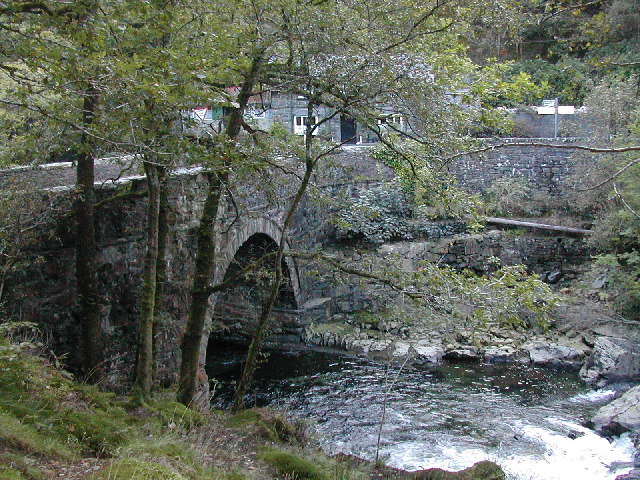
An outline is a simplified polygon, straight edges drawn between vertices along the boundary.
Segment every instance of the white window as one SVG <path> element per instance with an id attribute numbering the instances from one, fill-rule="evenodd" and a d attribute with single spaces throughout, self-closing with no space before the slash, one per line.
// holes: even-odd
<path id="1" fill-rule="evenodd" d="M 377 124 L 385 128 L 388 124 L 392 129 L 396 129 L 404 131 L 405 121 L 404 116 L 400 114 L 388 114 L 377 118 Z"/>
<path id="2" fill-rule="evenodd" d="M 298 115 L 294 117 L 294 134 L 299 135 L 306 135 L 307 125 L 316 125 L 318 121 L 317 116 L 313 116 L 310 123 L 308 116 Z M 318 135 L 318 130 L 317 128 L 313 130 L 312 135 Z"/>

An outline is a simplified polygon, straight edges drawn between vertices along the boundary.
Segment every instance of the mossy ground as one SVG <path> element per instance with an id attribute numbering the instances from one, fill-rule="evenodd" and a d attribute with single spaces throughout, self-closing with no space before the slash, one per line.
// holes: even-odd
<path id="1" fill-rule="evenodd" d="M 234 416 L 220 413 L 205 416 L 174 401 L 160 398 L 142 405 L 127 398 L 119 399 L 94 387 L 77 382 L 68 374 L 51 366 L 48 362 L 0 337 L 0 480 L 43 480 L 57 478 L 69 480 L 264 480 L 279 476 L 280 466 L 261 460 L 259 452 L 269 447 L 273 457 L 274 445 L 294 450 L 295 454 L 281 450 L 280 457 L 300 459 L 299 463 L 307 462 L 316 468 L 315 480 L 335 479 L 335 462 L 320 464 L 315 460 L 304 460 L 304 434 L 301 426 L 289 423 L 281 414 L 265 409 L 245 411 Z"/>

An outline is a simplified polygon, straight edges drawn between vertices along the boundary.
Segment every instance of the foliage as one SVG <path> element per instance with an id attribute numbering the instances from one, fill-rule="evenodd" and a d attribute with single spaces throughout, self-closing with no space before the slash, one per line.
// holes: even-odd
<path id="1" fill-rule="evenodd" d="M 419 143 L 405 140 L 397 143 L 391 148 L 385 145 L 374 148 L 371 155 L 393 170 L 405 196 L 404 203 L 409 198 L 413 211 L 406 208 L 406 217 L 413 213 L 416 217 L 437 218 L 455 218 L 467 213 L 473 213 L 476 205 L 475 198 L 459 190 L 454 179 L 444 168 L 446 164 L 441 157 L 443 153 L 439 148 L 453 149 L 471 145 L 460 139 L 450 145 L 430 146 L 420 145 Z"/>
<path id="2" fill-rule="evenodd" d="M 588 74 L 586 66 L 580 61 L 570 58 L 566 58 L 554 63 L 537 58 L 519 61 L 510 64 L 504 74 L 507 79 L 527 74 L 532 82 L 547 87 L 528 97 L 525 102 L 529 105 L 541 105 L 541 100 L 547 96 L 559 99 L 559 104 L 582 106 L 592 84 Z"/>
<path id="3" fill-rule="evenodd" d="M 508 69 L 513 67 L 508 63 L 493 63 L 483 69 L 480 76 L 472 83 L 470 90 L 471 98 L 478 98 L 487 111 L 486 115 L 491 115 L 493 110 L 486 107 L 512 107 L 520 105 L 537 103 L 549 91 L 549 84 L 544 80 L 540 80 L 537 84 L 533 79 L 531 74 L 521 70 L 508 75 Z M 499 122 L 487 121 L 486 126 L 499 126 Z"/>
<path id="4" fill-rule="evenodd" d="M 603 254 L 595 257 L 594 270 L 601 275 L 605 275 L 607 279 L 606 287 L 610 293 L 610 299 L 618 311 L 629 318 L 636 319 L 640 319 L 640 253 L 637 249 L 618 254 Z"/>
<path id="5" fill-rule="evenodd" d="M 338 227 L 339 238 L 363 238 L 373 243 L 380 243 L 392 239 L 405 239 L 410 238 L 410 227 L 407 221 L 410 213 L 404 195 L 393 189 L 382 186 L 368 189 L 362 193 L 348 204 L 346 208 L 340 211 L 336 223 Z"/>
<path id="6" fill-rule="evenodd" d="M 606 273 L 608 280 L 605 285 L 607 296 L 619 312 L 628 316 L 637 317 L 639 301 L 638 288 L 638 279 L 640 275 L 640 266 L 637 260 L 640 247 L 640 168 L 636 154 L 601 155 L 597 157 L 589 156 L 584 158 L 576 184 L 585 191 L 573 194 L 572 205 L 589 205 L 590 209 L 583 209 L 591 218 L 595 217 L 593 228 L 594 232 L 588 242 L 602 254 L 596 257 L 593 267 L 595 272 Z M 623 76 L 618 73 L 605 78 L 594 87 L 586 102 L 594 121 L 591 133 L 594 141 L 601 142 L 616 147 L 637 145 L 640 138 L 640 96 L 638 92 L 638 75 Z"/>
<path id="7" fill-rule="evenodd" d="M 487 211 L 491 214 L 508 216 L 513 215 L 521 215 L 525 213 L 529 202 L 531 199 L 531 188 L 528 181 L 523 178 L 502 178 L 494 181 L 483 193 L 483 197 Z"/>
<path id="8" fill-rule="evenodd" d="M 551 312 L 559 299 L 537 275 L 528 273 L 524 265 L 500 266 L 498 258 L 493 265 L 481 265 L 486 273 L 479 274 L 469 269 L 477 266 L 471 265 L 463 269 L 456 269 L 450 266 L 428 261 L 421 261 L 416 271 L 403 271 L 401 258 L 393 255 L 384 258 L 364 259 L 354 263 L 353 268 L 389 278 L 393 285 L 391 289 L 377 292 L 377 298 L 382 305 L 392 303 L 400 291 L 407 306 L 395 306 L 392 315 L 383 309 L 373 314 L 358 316 L 357 320 L 385 330 L 387 321 L 402 326 L 416 324 L 429 325 L 432 319 L 453 318 L 452 324 L 462 323 L 473 328 L 493 323 L 514 327 L 532 328 L 546 330 L 551 325 Z"/>

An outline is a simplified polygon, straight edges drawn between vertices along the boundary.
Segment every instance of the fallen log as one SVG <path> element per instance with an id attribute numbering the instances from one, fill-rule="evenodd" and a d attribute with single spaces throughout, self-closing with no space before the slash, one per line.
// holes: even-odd
<path id="1" fill-rule="evenodd" d="M 532 228 L 556 231 L 575 234 L 588 235 L 592 233 L 592 230 L 561 226 L 522 221 L 498 217 L 485 217 L 486 222 L 492 224 L 515 226 Z"/>

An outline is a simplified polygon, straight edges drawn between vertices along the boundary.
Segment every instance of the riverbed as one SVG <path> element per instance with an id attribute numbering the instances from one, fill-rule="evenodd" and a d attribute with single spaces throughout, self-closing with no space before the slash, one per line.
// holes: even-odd
<path id="1" fill-rule="evenodd" d="M 328 453 L 346 453 L 372 460 L 378 455 L 387 465 L 408 470 L 436 467 L 459 471 L 480 460 L 489 459 L 501 465 L 511 479 L 524 480 L 600 480 L 613 479 L 629 470 L 634 455 L 630 439 L 626 435 L 611 442 L 582 426 L 597 408 L 611 399 L 614 392 L 589 390 L 573 372 L 515 364 L 487 365 L 471 363 L 459 363 L 411 368 L 326 352 L 307 351 L 269 352 L 262 361 L 248 402 L 249 406 L 271 406 L 287 410 L 292 415 L 308 422 L 315 431 L 322 447 Z M 225 407 L 230 399 L 231 380 L 238 377 L 244 351 L 225 348 L 224 356 L 209 358 L 208 373 L 220 381 L 213 402 L 219 407 Z"/>

